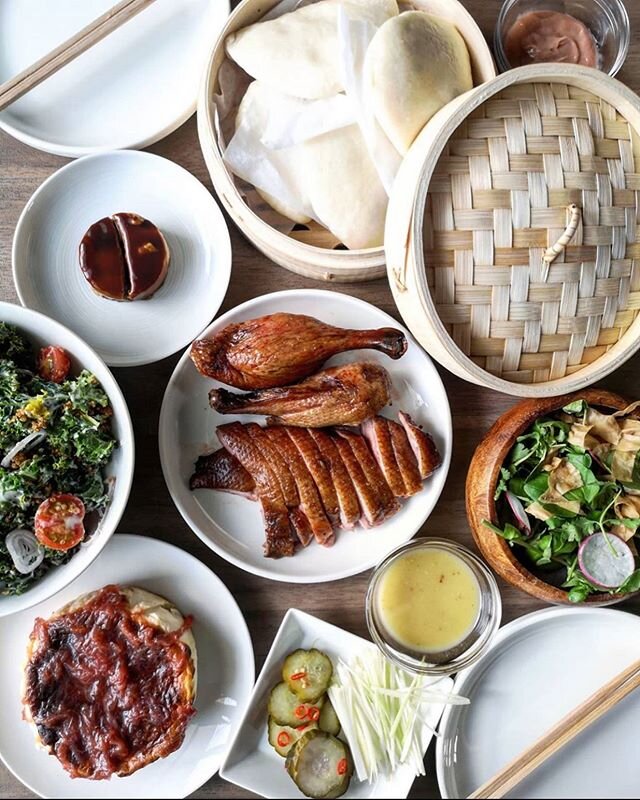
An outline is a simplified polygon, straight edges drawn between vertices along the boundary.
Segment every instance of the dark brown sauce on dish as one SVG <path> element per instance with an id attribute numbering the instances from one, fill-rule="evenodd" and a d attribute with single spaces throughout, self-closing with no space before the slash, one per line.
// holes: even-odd
<path id="1" fill-rule="evenodd" d="M 129 266 L 129 280 L 130 286 L 128 295 L 131 300 L 143 297 L 156 289 L 164 279 L 168 262 L 168 250 L 164 237 L 156 226 L 151 222 L 136 214 L 130 213 L 116 213 L 112 217 L 121 240 L 126 262 Z"/>
<path id="2" fill-rule="evenodd" d="M 33 650 L 26 668 L 25 700 L 41 738 L 73 777 L 104 779 L 114 774 L 124 775 L 174 751 L 182 744 L 188 721 L 195 711 L 185 689 L 185 677 L 194 675 L 190 649 L 179 638 L 192 622 L 188 617 L 182 629 L 168 634 L 130 611 L 125 598 L 115 586 L 106 586 L 82 608 L 47 620 L 37 619 L 31 636 Z"/>
<path id="3" fill-rule="evenodd" d="M 81 268 L 85 277 L 97 293 L 110 299 L 121 300 L 126 298 L 128 291 L 128 281 L 127 270 L 115 225 L 111 218 L 106 217 L 90 226 L 81 241 L 79 255 Z"/>
<path id="4" fill-rule="evenodd" d="M 159 289 L 166 277 L 170 258 L 168 246 L 160 230 L 150 221 L 134 213 L 122 212 L 102 219 L 90 226 L 82 239 L 79 251 L 80 265 L 85 277 L 96 293 L 109 299 L 120 300 L 146 299 Z"/>

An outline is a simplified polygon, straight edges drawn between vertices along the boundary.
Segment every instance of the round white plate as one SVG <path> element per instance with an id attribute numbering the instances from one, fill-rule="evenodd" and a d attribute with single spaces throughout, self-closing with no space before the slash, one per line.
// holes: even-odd
<path id="1" fill-rule="evenodd" d="M 68 164 L 45 181 L 29 200 L 19 219 L 14 236 L 12 257 L 14 281 L 21 304 L 42 312 L 68 326 L 95 348 L 110 366 L 132 366 L 155 362 L 181 349 L 195 337 L 215 316 L 226 294 L 231 271 L 231 245 L 224 217 L 211 194 L 192 174 L 171 161 L 146 152 L 116 151 L 87 157 Z M 157 292 L 147 300 L 119 302 L 100 297 L 91 288 L 80 269 L 78 252 L 81 239 L 90 225 L 104 217 L 121 211 L 137 213 L 151 220 L 164 234 L 171 252 L 167 279 Z"/>
<path id="2" fill-rule="evenodd" d="M 234 420 L 264 422 L 264 417 L 219 415 L 208 406 L 208 391 L 219 384 L 200 375 L 186 352 L 178 363 L 166 389 L 160 416 L 159 439 L 162 468 L 171 495 L 186 522 L 207 545 L 232 563 L 254 574 L 280 581 L 307 583 L 323 582 L 344 578 L 371 568 L 393 548 L 410 539 L 421 527 L 431 512 L 443 488 L 449 467 L 452 445 L 451 414 L 445 390 L 433 363 L 408 332 L 391 317 L 368 303 L 341 293 L 321 290 L 291 290 L 266 295 L 247 302 L 221 316 L 202 335 L 210 335 L 229 324 L 276 312 L 308 314 L 327 323 L 343 327 L 370 328 L 392 326 L 403 330 L 409 342 L 408 352 L 398 362 L 372 350 L 345 353 L 327 362 L 327 366 L 358 360 L 372 360 L 380 363 L 389 371 L 394 387 L 393 405 L 383 411 L 392 418 L 400 409 L 409 412 L 415 421 L 433 434 L 443 458 L 443 465 L 425 482 L 423 491 L 405 501 L 401 510 L 378 527 L 368 530 L 337 531 L 336 544 L 328 549 L 312 543 L 289 558 L 268 559 L 263 556 L 264 529 L 259 504 L 227 493 L 205 490 L 190 491 L 188 484 L 197 457 L 220 447 L 214 432 L 217 425 Z"/>
<path id="3" fill-rule="evenodd" d="M 33 147 L 64 156 L 74 157 L 102 150 L 145 147 L 171 133 L 194 112 L 201 75 L 208 53 L 229 13 L 229 0 L 158 0 L 37 87 L 0 113 L 0 128 Z M 0 5 L 0 83 L 8 80 L 70 37 L 114 5 L 114 0 L 1 0 Z"/>
<path id="4" fill-rule="evenodd" d="M 21 612 L 47 599 L 68 585 L 96 559 L 109 540 L 118 525 L 128 500 L 134 473 L 135 447 L 133 428 L 125 399 L 113 375 L 104 363 L 90 347 L 71 331 L 45 316 L 15 304 L 0 302 L 0 321 L 16 326 L 34 346 L 34 351 L 40 347 L 51 344 L 62 346 L 72 359 L 72 374 L 78 374 L 84 367 L 97 377 L 108 396 L 113 410 L 113 432 L 118 441 L 118 445 L 104 471 L 104 476 L 115 478 L 113 496 L 97 528 L 91 536 L 65 564 L 52 568 L 22 595 L 0 596 L 0 617 Z M 4 642 L 0 634 L 0 661 L 6 652 Z"/>
<path id="5" fill-rule="evenodd" d="M 454 691 L 472 700 L 469 706 L 446 707 L 440 726 L 436 755 L 439 788 L 444 798 L 457 798 L 469 795 L 586 698 L 640 656 L 640 618 L 630 613 L 607 609 L 550 608 L 527 615 L 501 628 L 490 651 L 480 662 L 457 676 Z M 640 694 L 637 690 L 566 746 L 509 793 L 509 798 L 637 798 L 640 779 L 637 756 L 638 720 L 640 716 Z"/>
<path id="6" fill-rule="evenodd" d="M 196 790 L 218 770 L 235 726 L 240 719 L 251 692 L 255 675 L 252 643 L 244 618 L 234 599 L 219 578 L 197 559 L 176 547 L 150 538 L 119 534 L 112 539 L 99 559 L 79 578 L 62 592 L 31 610 L 0 620 L 0 640 L 4 656 L 0 661 L 0 755 L 6 766 L 30 789 L 43 797 L 88 798 L 183 798 Z M 36 745 L 32 727 L 21 718 L 21 681 L 27 642 L 37 616 L 48 616 L 71 599 L 111 583 L 140 586 L 171 600 L 181 612 L 194 615 L 193 632 L 196 640 L 198 659 L 197 713 L 189 723 L 184 743 L 179 750 L 125 778 L 114 777 L 107 781 L 72 779 L 63 769 L 58 760 Z"/>

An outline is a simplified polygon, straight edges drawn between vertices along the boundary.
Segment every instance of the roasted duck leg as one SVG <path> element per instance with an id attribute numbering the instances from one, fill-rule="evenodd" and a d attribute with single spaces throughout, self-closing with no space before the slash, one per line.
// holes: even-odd
<path id="1" fill-rule="evenodd" d="M 332 356 L 350 350 L 373 349 L 384 353 L 396 360 L 406 352 L 407 342 L 403 332 L 393 328 L 370 330 L 353 330 L 334 327 L 309 316 L 285 313 L 277 313 L 244 322 L 229 325 L 211 338 L 194 341 L 190 356 L 201 374 L 240 389 L 251 390 L 283 386 L 293 383 L 313 374 Z"/>
<path id="2" fill-rule="evenodd" d="M 275 422 L 300 427 L 324 427 L 336 425 L 357 425 L 378 413 L 389 402 L 390 382 L 386 370 L 377 364 L 365 362 L 357 362 L 324 370 L 298 384 L 292 386 L 253 391 L 245 394 L 237 394 L 224 389 L 212 389 L 209 394 L 209 400 L 213 409 L 222 414 L 263 414 L 273 417 Z"/>

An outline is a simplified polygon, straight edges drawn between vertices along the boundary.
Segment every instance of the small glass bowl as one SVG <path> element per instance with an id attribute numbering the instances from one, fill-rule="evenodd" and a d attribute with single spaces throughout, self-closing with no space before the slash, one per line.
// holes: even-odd
<path id="1" fill-rule="evenodd" d="M 385 656 L 397 665 L 412 672 L 427 675 L 445 675 L 454 673 L 474 663 L 486 652 L 500 624 L 502 611 L 501 598 L 495 578 L 483 562 L 467 548 L 452 541 L 430 538 L 422 538 L 410 542 L 395 549 L 376 567 L 370 580 L 366 597 L 366 618 L 370 635 Z M 475 625 L 462 642 L 447 651 L 427 654 L 406 648 L 394 639 L 385 627 L 380 617 L 377 600 L 380 581 L 391 564 L 408 552 L 417 550 L 443 550 L 457 556 L 469 567 L 480 587 L 480 609 Z"/>
<path id="2" fill-rule="evenodd" d="M 630 24 L 628 14 L 622 0 L 505 0 L 497 20 L 494 37 L 494 50 L 497 63 L 500 71 L 506 71 L 514 66 L 508 62 L 504 47 L 504 37 L 519 16 L 528 12 L 555 11 L 568 14 L 582 21 L 589 29 L 593 35 L 599 51 L 599 69 L 613 76 L 619 71 L 626 58 L 630 41 Z"/>

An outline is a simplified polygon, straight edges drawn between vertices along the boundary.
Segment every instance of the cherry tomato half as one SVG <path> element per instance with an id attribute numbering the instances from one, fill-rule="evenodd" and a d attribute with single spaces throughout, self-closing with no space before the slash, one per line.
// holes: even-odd
<path id="1" fill-rule="evenodd" d="M 68 375 L 71 365 L 69 357 L 63 348 L 56 346 L 48 346 L 41 349 L 39 353 L 37 363 L 38 373 L 42 379 L 56 383 L 60 383 L 64 381 Z"/>
<path id="2" fill-rule="evenodd" d="M 80 498 L 70 494 L 56 494 L 43 501 L 36 512 L 34 524 L 34 531 L 37 539 L 43 546 L 58 550 L 67 550 L 75 546 L 84 538 L 85 532 L 83 521 L 85 514 L 85 508 Z"/>

